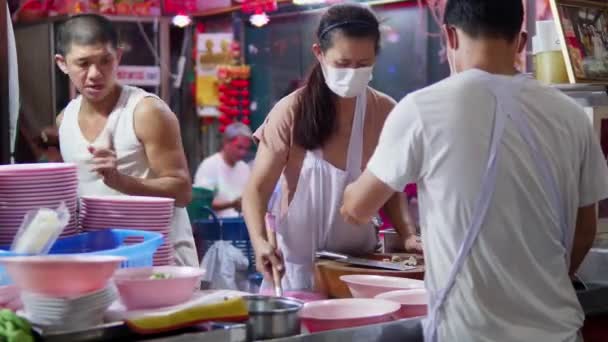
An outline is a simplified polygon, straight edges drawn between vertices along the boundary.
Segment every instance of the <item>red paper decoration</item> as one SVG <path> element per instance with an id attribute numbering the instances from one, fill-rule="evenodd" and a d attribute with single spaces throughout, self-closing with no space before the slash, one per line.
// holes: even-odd
<path id="1" fill-rule="evenodd" d="M 243 13 L 250 14 L 258 14 L 272 12 L 277 10 L 278 6 L 276 0 L 245 0 L 241 7 Z"/>
<path id="2" fill-rule="evenodd" d="M 249 108 L 250 104 L 248 87 L 249 85 L 250 68 L 247 66 L 238 65 L 236 66 L 222 66 L 218 68 L 218 78 L 221 84 L 218 86 L 219 94 L 219 100 L 221 104 L 218 109 L 221 113 L 219 120 L 221 132 L 229 124 L 239 121 L 248 125 L 251 123 L 249 117 L 251 113 Z M 237 49 L 233 46 L 231 48 L 233 51 Z"/>

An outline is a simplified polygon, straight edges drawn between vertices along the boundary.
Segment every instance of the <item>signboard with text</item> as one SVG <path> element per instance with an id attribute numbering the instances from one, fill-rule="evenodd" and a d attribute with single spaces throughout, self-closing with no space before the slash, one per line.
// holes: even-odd
<path id="1" fill-rule="evenodd" d="M 137 86 L 160 86 L 161 80 L 161 71 L 159 66 L 119 66 L 118 70 L 117 75 L 118 80 L 123 84 Z"/>

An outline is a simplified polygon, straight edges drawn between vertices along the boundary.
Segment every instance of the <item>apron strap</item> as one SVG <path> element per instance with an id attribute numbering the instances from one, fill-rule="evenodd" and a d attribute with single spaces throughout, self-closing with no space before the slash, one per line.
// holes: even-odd
<path id="1" fill-rule="evenodd" d="M 478 196 L 472 215 L 472 219 L 453 265 L 450 272 L 446 286 L 442 289 L 436 292 L 430 294 L 430 311 L 424 329 L 425 341 L 430 341 L 435 342 L 437 338 L 436 334 L 439 321 L 439 311 L 446 299 L 448 294 L 453 287 L 457 276 L 464 264 L 479 233 L 491 201 L 496 186 L 497 164 L 499 149 L 506 123 L 506 116 L 501 107 L 501 102 L 495 92 L 497 107 L 495 114 L 493 129 L 488 159 L 483 177 L 480 194 Z"/>
<path id="2" fill-rule="evenodd" d="M 367 107 L 367 88 L 361 95 L 357 96 L 353 121 L 348 147 L 347 156 L 346 170 L 349 175 L 349 179 L 352 180 L 356 179 L 361 173 L 363 146 L 363 142 L 364 126 Z"/>
<path id="3" fill-rule="evenodd" d="M 560 191 L 556 179 L 552 174 L 550 170 L 549 162 L 540 151 L 538 142 L 519 103 L 515 99 L 515 91 L 522 88 L 527 78 L 521 74 L 513 77 L 513 82 L 505 83 L 486 82 L 496 99 L 496 110 L 489 157 L 482 183 L 482 187 L 473 211 L 472 219 L 449 275 L 447 284 L 443 289 L 430 293 L 429 312 L 428 318 L 424 323 L 424 339 L 428 342 L 436 342 L 438 338 L 437 331 L 439 324 L 439 312 L 455 283 L 456 277 L 462 268 L 480 231 L 496 186 L 498 146 L 501 142 L 507 117 L 511 118 L 517 127 L 520 134 L 529 147 L 543 182 L 543 187 L 549 191 L 552 206 L 559 221 L 559 225 L 562 232 L 562 242 L 568 258 L 573 237 L 569 231 L 564 212 L 562 210 Z"/>

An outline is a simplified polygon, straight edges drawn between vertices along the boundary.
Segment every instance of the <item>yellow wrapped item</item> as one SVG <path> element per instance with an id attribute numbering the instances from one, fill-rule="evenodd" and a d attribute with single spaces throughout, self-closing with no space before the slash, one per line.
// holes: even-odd
<path id="1" fill-rule="evenodd" d="M 242 292 L 222 290 L 213 290 L 211 291 L 204 291 L 197 293 L 193 299 L 186 303 L 171 307 L 153 310 L 147 310 L 127 311 L 120 305 L 114 305 L 109 309 L 108 317 L 114 320 L 124 320 L 129 327 L 134 331 L 141 334 L 152 334 L 165 332 L 183 328 L 210 321 L 235 322 L 245 322 L 248 318 L 248 312 L 247 305 L 242 296 L 247 294 Z"/>

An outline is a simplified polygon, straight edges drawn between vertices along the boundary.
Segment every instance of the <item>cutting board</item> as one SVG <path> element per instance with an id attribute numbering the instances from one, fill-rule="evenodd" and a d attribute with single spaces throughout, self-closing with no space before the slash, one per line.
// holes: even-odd
<path id="1" fill-rule="evenodd" d="M 347 265 L 335 261 L 325 260 L 318 260 L 315 265 L 315 291 L 326 295 L 331 298 L 351 298 L 352 296 L 346 284 L 339 279 L 343 275 L 359 274 L 389 276 L 424 280 L 424 261 L 422 255 L 409 254 L 403 253 L 395 253 L 393 254 L 376 254 L 366 257 L 375 260 L 382 260 L 397 255 L 403 258 L 407 258 L 412 255 L 416 257 L 418 264 L 415 269 L 404 271 L 396 271 L 375 269 L 365 268 Z"/>

